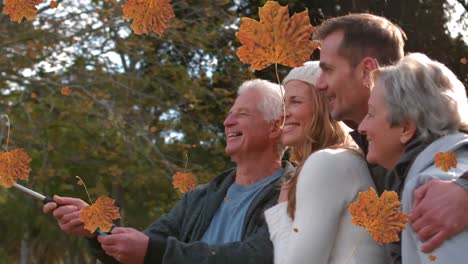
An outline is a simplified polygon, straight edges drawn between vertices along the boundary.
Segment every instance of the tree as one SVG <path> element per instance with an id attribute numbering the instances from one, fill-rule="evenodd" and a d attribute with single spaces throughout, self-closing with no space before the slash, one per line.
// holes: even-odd
<path id="1" fill-rule="evenodd" d="M 110 195 L 117 200 L 122 209 L 122 224 L 142 229 L 171 208 L 180 196 L 171 186 L 171 176 L 177 171 L 184 171 L 187 152 L 188 160 L 187 169 L 196 175 L 201 184 L 231 165 L 224 153 L 224 137 L 222 121 L 235 97 L 236 89 L 244 80 L 256 77 L 276 80 L 273 67 L 253 73 L 238 60 L 234 50 L 240 45 L 235 36 L 240 16 L 246 16 L 258 19 L 258 7 L 263 6 L 265 0 L 240 1 L 228 0 L 172 0 L 176 17 L 162 36 L 133 34 L 130 28 L 130 21 L 122 19 L 120 5 L 126 1 L 106 0 L 60 1 L 58 9 L 52 9 L 48 3 L 39 6 L 39 14 L 33 21 L 11 22 L 5 14 L 0 15 L 0 112 L 9 114 L 12 127 L 12 141 L 9 148 L 22 147 L 32 156 L 30 180 L 28 186 L 45 194 L 59 194 L 87 199 L 84 191 L 75 182 L 75 175 L 80 175 L 89 187 L 93 200 L 102 195 Z M 468 56 L 467 45 L 459 38 L 450 38 L 445 27 L 449 6 L 443 0 L 402 2 L 375 0 L 330 1 L 326 0 L 287 1 L 279 0 L 282 5 L 290 4 L 290 12 L 300 12 L 308 8 L 312 25 L 319 25 L 323 19 L 352 12 L 368 11 L 385 16 L 401 25 L 408 35 L 407 50 L 424 52 L 448 65 L 468 85 L 468 66 L 460 63 L 459 58 Z M 0 238 L 0 257 L 8 262 L 47 263 L 93 263 L 86 250 L 86 241 L 62 234 L 51 219 L 42 215 L 39 203 L 13 190 L 0 188 L 0 223 L 7 227 Z M 0 127 L 0 141 L 5 145 L 6 127 L 2 120 Z M 72 91 L 70 96 L 61 94 L 61 87 L 69 87 Z M 280 66 L 280 77 L 284 77 L 289 69 Z M 316 51 L 311 58 L 317 59 L 320 52 Z M 0 0 L 0 10 L 4 2 Z"/>

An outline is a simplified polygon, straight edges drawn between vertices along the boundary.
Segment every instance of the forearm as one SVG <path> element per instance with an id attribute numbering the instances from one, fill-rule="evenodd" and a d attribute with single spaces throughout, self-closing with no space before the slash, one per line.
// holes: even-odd
<path id="1" fill-rule="evenodd" d="M 103 263 L 106 264 L 118 264 L 119 262 L 110 256 L 107 255 L 101 247 L 99 243 L 96 238 L 89 238 L 91 239 L 87 239 L 90 252 L 93 255 Z"/>
<path id="2" fill-rule="evenodd" d="M 269 238 L 266 226 L 262 226 L 257 232 L 245 240 L 240 242 L 236 242 L 219 245 L 209 245 L 201 241 L 189 243 L 182 242 L 173 237 L 168 237 L 166 240 L 161 237 L 151 237 L 148 248 L 147 254 L 145 258 L 145 263 L 198 263 L 202 264 L 221 263 L 240 263 L 245 264 L 249 263 L 256 264 L 269 264 L 273 263 L 273 246 Z"/>
<path id="3" fill-rule="evenodd" d="M 287 211 L 287 202 L 283 202 L 265 211 L 265 219 L 268 225 L 270 235 L 270 239 L 274 246 L 274 263 L 277 264 L 284 263 L 288 260 L 284 253 L 288 251 L 289 240 L 292 229 L 293 231 L 292 223 L 292 219 L 288 216 Z"/>

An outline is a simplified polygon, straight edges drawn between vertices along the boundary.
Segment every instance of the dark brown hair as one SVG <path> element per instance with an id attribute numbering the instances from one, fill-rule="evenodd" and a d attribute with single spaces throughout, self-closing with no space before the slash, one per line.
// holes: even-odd
<path id="1" fill-rule="evenodd" d="M 339 51 L 340 55 L 348 59 L 351 65 L 355 67 L 364 57 L 372 57 L 376 59 L 380 66 L 384 66 L 391 65 L 399 61 L 404 55 L 404 43 L 406 39 L 406 35 L 401 28 L 383 17 L 364 13 L 358 14 L 351 14 L 339 17 L 332 18 L 325 21 L 320 25 L 314 33 L 314 38 L 319 41 L 323 40 L 329 35 L 336 32 L 341 31 L 344 35 Z"/>

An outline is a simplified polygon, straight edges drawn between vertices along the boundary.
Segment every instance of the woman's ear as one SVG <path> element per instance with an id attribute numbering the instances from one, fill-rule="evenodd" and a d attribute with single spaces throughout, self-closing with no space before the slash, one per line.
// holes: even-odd
<path id="1" fill-rule="evenodd" d="M 414 122 L 414 121 L 406 119 L 403 123 L 401 127 L 400 142 L 401 143 L 404 145 L 405 145 L 413 138 L 416 133 L 417 130 L 416 125 Z"/>

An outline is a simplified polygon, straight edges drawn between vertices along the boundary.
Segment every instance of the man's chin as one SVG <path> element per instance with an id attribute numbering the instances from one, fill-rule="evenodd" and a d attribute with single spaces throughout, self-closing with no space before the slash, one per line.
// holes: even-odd
<path id="1" fill-rule="evenodd" d="M 343 114 L 336 109 L 332 109 L 330 112 L 331 117 L 335 120 L 338 121 L 340 121 L 344 120 L 343 115 Z"/>

